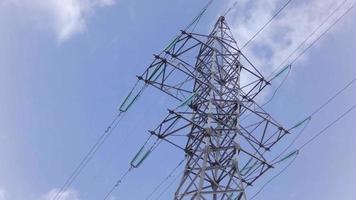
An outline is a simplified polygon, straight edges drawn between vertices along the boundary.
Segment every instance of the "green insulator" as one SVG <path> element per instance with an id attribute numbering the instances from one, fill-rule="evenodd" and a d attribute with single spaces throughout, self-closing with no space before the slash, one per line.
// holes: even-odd
<path id="1" fill-rule="evenodd" d="M 243 169 L 246 170 L 243 174 L 241 171 L 241 175 L 245 176 L 246 175 L 258 164 L 258 163 L 257 159 L 251 166 L 245 165 L 246 168 Z"/>
<path id="2" fill-rule="evenodd" d="M 120 106 L 119 109 L 122 112 L 126 112 L 133 104 L 138 98 L 141 94 L 141 90 L 142 91 L 141 89 L 137 94 L 133 94 L 133 89 L 128 95 Z"/>
<path id="3" fill-rule="evenodd" d="M 166 51 L 170 51 L 173 46 L 179 41 L 180 36 L 178 36 L 163 50 Z"/>
<path id="4" fill-rule="evenodd" d="M 156 81 L 160 76 L 163 72 L 164 71 L 162 67 L 162 65 L 165 63 L 161 62 L 153 71 L 149 77 L 148 80 L 151 81 Z"/>
<path id="5" fill-rule="evenodd" d="M 181 103 L 178 107 L 182 107 L 188 105 L 192 102 L 193 98 L 197 95 L 194 93 L 193 94 Z"/>
<path id="6" fill-rule="evenodd" d="M 310 121 L 311 120 L 311 116 L 308 117 L 295 125 L 289 129 L 291 130 L 299 127 L 305 123 Z"/>
<path id="7" fill-rule="evenodd" d="M 290 158 L 295 155 L 298 155 L 299 154 L 299 150 L 296 150 L 292 152 L 287 155 L 278 161 L 277 163 L 279 163 L 289 159 Z"/>
<path id="8" fill-rule="evenodd" d="M 151 152 L 151 150 L 147 150 L 146 152 L 144 147 L 142 147 L 134 157 L 130 163 L 130 165 L 134 168 L 138 168 L 144 161 L 149 155 Z"/>
<path id="9" fill-rule="evenodd" d="M 289 64 L 284 67 L 276 74 L 270 79 L 270 81 L 273 80 L 278 77 L 286 71 L 291 69 L 292 65 L 293 64 Z"/>

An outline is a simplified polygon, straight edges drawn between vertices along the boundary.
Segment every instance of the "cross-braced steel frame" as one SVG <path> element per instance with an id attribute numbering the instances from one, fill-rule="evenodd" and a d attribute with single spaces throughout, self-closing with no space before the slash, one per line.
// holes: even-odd
<path id="1" fill-rule="evenodd" d="M 186 162 L 183 175 L 174 196 L 174 200 L 193 199 L 210 199 L 214 200 L 241 199 L 245 198 L 245 188 L 251 185 L 267 171 L 273 167 L 267 152 L 289 132 L 278 123 L 255 102 L 256 97 L 269 83 L 265 78 L 239 49 L 224 18 L 220 17 L 210 34 L 206 35 L 182 31 L 180 35 L 159 55 L 155 55 L 155 59 L 145 72 L 138 78 L 147 84 L 155 87 L 183 103 L 179 106 L 171 110 L 162 122 L 149 133 L 168 142 L 184 151 L 186 155 Z"/>

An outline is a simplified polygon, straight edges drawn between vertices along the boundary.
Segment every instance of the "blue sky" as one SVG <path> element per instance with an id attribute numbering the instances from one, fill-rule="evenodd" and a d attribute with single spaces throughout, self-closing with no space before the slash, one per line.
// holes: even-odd
<path id="1" fill-rule="evenodd" d="M 149 1 L 121 0 L 2 0 L 0 4 L 0 143 L 0 200 L 47 200 L 63 183 L 90 147 L 104 130 L 117 111 L 118 106 L 135 82 L 135 75 L 140 74 L 151 61 L 153 53 L 158 53 L 196 14 L 207 2 L 202 0 L 192 1 L 175 1 L 153 0 Z M 352 11 L 322 40 L 295 64 L 290 76 L 268 109 L 276 119 L 289 126 L 302 119 L 350 80 L 356 77 L 355 59 L 356 45 L 356 12 Z M 342 121 L 329 130 L 327 135 L 323 136 L 302 151 L 297 160 L 287 172 L 270 184 L 257 199 L 334 199 L 353 200 L 356 195 L 356 159 L 354 155 L 356 143 L 355 122 L 356 112 L 352 112 Z M 159 123 L 169 107 L 173 107 L 176 102 L 153 89 L 149 89 L 126 116 L 119 127 L 72 186 L 62 200 L 100 200 L 118 178 L 127 168 L 130 160 L 148 135 L 147 130 L 152 129 Z M 304 38 L 342 0 L 295 0 L 286 9 L 283 14 L 244 51 L 267 75 Z M 154 187 L 184 157 L 181 152 L 166 144 L 162 144 L 141 167 L 130 174 L 119 190 L 114 193 L 114 199 L 144 199 Z M 228 20 L 239 44 L 243 44 L 272 14 L 284 1 L 279 0 L 263 1 L 253 1 L 241 0 L 229 16 Z M 351 106 L 356 103 L 356 86 L 353 86 L 315 117 L 299 142 L 301 144 Z M 196 30 L 206 33 L 217 18 L 234 1 L 226 0 L 215 2 Z M 172 197 L 174 187 L 161 199 L 168 199 Z M 267 97 L 271 91 L 265 91 Z M 348 5 L 355 1 L 348 1 Z"/>

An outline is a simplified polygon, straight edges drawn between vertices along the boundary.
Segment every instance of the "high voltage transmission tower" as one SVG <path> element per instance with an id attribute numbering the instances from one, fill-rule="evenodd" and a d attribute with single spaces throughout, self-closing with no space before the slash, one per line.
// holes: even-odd
<path id="1" fill-rule="evenodd" d="M 159 55 L 155 55 L 155 60 L 139 78 L 147 84 L 155 87 L 183 103 L 175 109 L 169 111 L 169 113 L 156 129 L 148 132 L 153 135 L 172 144 L 185 152 L 186 160 L 184 172 L 174 196 L 174 200 L 189 199 L 210 199 L 214 200 L 235 199 L 246 199 L 245 188 L 251 185 L 267 171 L 273 167 L 273 160 L 267 154 L 285 135 L 289 134 L 289 130 L 285 129 L 257 104 L 255 98 L 271 81 L 266 79 L 240 50 L 226 22 L 224 17 L 220 17 L 209 35 L 195 33 L 184 31 Z"/>
<path id="2" fill-rule="evenodd" d="M 313 41 L 304 47 L 307 42 L 348 0 L 343 1 L 277 68 L 271 75 L 265 77 L 241 51 L 234 38 L 224 16 L 220 17 L 215 24 L 211 33 L 207 35 L 194 32 L 195 28 L 203 15 L 214 0 L 210 0 L 200 13 L 193 20 L 159 55 L 155 55 L 155 59 L 142 75 L 119 107 L 119 112 L 104 132 L 98 139 L 55 195 L 51 200 L 61 200 L 64 193 L 68 189 L 118 125 L 132 105 L 138 100 L 147 86 L 153 86 L 180 102 L 176 109 L 171 109 L 162 122 L 153 130 L 149 131 L 150 136 L 131 161 L 129 169 L 123 174 L 105 196 L 104 200 L 108 200 L 113 192 L 121 183 L 131 170 L 140 166 L 143 162 L 157 147 L 161 141 L 165 141 L 182 150 L 185 155 L 185 164 L 184 171 L 173 198 L 175 200 L 247 200 L 246 189 L 251 186 L 268 171 L 280 163 L 290 158 L 295 157 L 285 168 L 267 182 L 253 195 L 252 199 L 272 180 L 286 169 L 294 160 L 299 151 L 322 134 L 356 108 L 356 104 L 294 151 L 287 152 L 307 126 L 313 116 L 318 113 L 339 95 L 356 82 L 356 78 L 350 82 L 303 120 L 290 128 L 285 128 L 275 120 L 262 108 L 270 102 L 284 81 L 277 87 L 271 98 L 262 105 L 258 105 L 257 100 L 259 93 L 284 73 L 286 79 L 295 61 L 308 50 L 350 11 L 355 7 L 354 2 L 339 16 Z M 288 0 L 266 24 L 260 28 L 242 48 L 247 46 L 292 0 Z M 295 137 L 286 145 L 278 145 L 282 148 L 272 148 L 281 143 L 282 139 L 300 127 L 303 127 Z M 183 160 L 169 175 L 164 181 L 168 179 L 181 164 Z M 164 183 L 162 181 L 150 195 L 147 199 Z M 233 9 L 229 8 L 225 15 Z M 282 66 L 288 61 L 288 65 Z M 289 59 L 296 54 L 295 58 Z"/>

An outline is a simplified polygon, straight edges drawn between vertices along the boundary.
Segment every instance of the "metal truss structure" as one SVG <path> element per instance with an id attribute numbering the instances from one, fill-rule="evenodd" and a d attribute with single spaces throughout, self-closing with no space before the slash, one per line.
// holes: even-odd
<path id="1" fill-rule="evenodd" d="M 273 167 L 273 158 L 268 154 L 271 150 L 289 131 L 284 128 L 255 102 L 256 96 L 270 83 L 257 69 L 239 49 L 226 22 L 224 17 L 220 17 L 209 35 L 195 33 L 184 31 L 159 55 L 155 55 L 155 59 L 145 72 L 138 78 L 147 84 L 157 88 L 175 99 L 180 100 L 181 105 L 171 110 L 161 123 L 149 133 L 183 150 L 186 156 L 186 162 L 183 175 L 174 196 L 174 200 L 197 199 L 221 200 L 234 199 L 245 199 L 245 188 L 250 186 L 266 172 Z"/>

